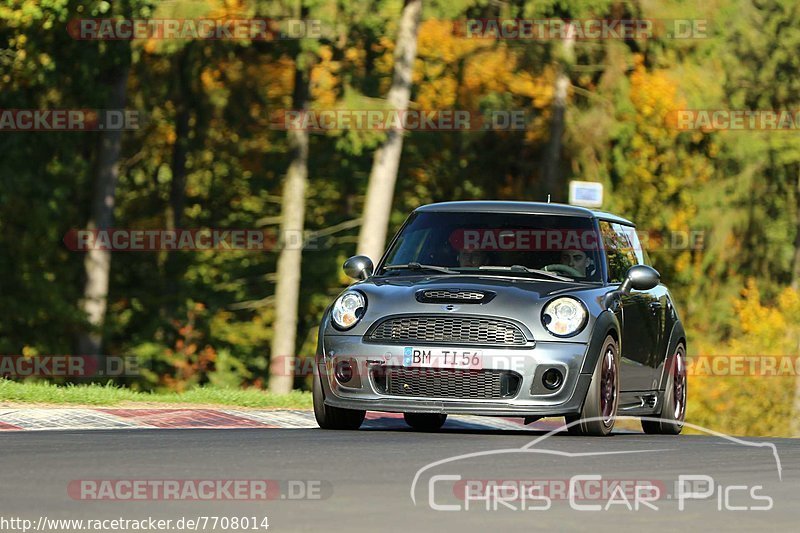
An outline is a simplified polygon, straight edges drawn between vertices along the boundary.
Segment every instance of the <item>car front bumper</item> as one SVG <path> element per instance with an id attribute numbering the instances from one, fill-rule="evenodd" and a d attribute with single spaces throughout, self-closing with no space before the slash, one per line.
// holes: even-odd
<path id="1" fill-rule="evenodd" d="M 511 370 L 519 376 L 516 392 L 503 398 L 437 397 L 395 395 L 385 392 L 379 384 L 379 374 L 388 366 L 401 364 L 405 346 L 399 345 L 364 343 L 361 336 L 343 335 L 325 335 L 316 361 L 324 391 L 326 404 L 340 408 L 392 412 L 416 412 L 502 416 L 560 416 L 580 413 L 591 381 L 591 373 L 581 373 L 587 353 L 587 344 L 564 342 L 538 342 L 533 348 L 518 349 L 477 346 L 473 349 L 483 351 L 483 370 Z M 562 385 L 556 391 L 549 391 L 542 384 L 542 373 L 550 368 L 558 368 L 564 376 Z M 353 369 L 352 376 L 343 381 L 334 370 L 341 361 L 348 361 Z M 413 348 L 442 348 L 435 346 L 414 344 Z"/>

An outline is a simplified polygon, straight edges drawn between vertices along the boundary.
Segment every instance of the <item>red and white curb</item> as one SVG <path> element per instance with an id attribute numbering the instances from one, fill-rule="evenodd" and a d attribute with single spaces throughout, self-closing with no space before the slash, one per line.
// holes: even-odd
<path id="1" fill-rule="evenodd" d="M 99 430 L 122 429 L 188 429 L 267 428 L 297 429 L 318 427 L 312 411 L 302 410 L 269 410 L 158 408 L 26 408 L 8 409 L 0 408 L 0 431 L 51 430 Z M 478 430 L 511 430 L 534 429 L 534 426 L 524 426 L 522 419 L 468 416 L 450 416 L 444 428 Z M 369 412 L 362 427 L 366 429 L 407 429 L 402 414 Z M 536 423 L 535 429 L 553 429 L 562 424 L 555 421 L 549 422 Z"/>

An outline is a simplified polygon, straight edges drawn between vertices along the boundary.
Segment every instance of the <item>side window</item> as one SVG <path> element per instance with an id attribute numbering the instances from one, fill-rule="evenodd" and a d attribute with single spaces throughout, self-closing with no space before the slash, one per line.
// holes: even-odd
<path id="1" fill-rule="evenodd" d="M 636 264 L 637 259 L 633 251 L 632 246 L 622 226 L 604 221 L 599 221 L 599 224 L 607 259 L 607 265 L 609 280 L 607 281 L 614 283 L 619 283 L 623 281 L 628 270 L 632 266 Z"/>
<path id="2" fill-rule="evenodd" d="M 638 233 L 635 228 L 628 226 L 622 226 L 615 224 L 613 225 L 620 227 L 625 233 L 632 247 L 632 250 L 635 256 L 637 264 L 644 265 L 649 265 L 650 263 L 645 250 L 642 245 L 639 238 Z"/>

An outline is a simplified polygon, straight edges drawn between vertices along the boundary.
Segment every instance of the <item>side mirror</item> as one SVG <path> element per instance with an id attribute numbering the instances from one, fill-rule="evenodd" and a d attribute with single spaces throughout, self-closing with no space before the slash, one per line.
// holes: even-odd
<path id="1" fill-rule="evenodd" d="M 630 268 L 627 273 L 626 278 L 621 285 L 620 289 L 624 294 L 628 294 L 631 289 L 640 290 L 649 290 L 657 286 L 660 281 L 660 273 L 651 267 L 646 265 L 635 265 Z"/>
<path id="2" fill-rule="evenodd" d="M 648 290 L 657 286 L 660 281 L 660 274 L 652 267 L 645 265 L 635 265 L 628 270 L 626 277 L 617 290 L 611 291 L 604 296 L 604 306 L 608 309 L 615 309 L 619 298 L 630 293 L 632 289 L 639 290 Z"/>
<path id="3" fill-rule="evenodd" d="M 346 260 L 343 265 L 343 270 L 347 276 L 353 279 L 365 279 L 372 275 L 374 269 L 374 265 L 369 257 L 361 255 L 356 255 Z"/>

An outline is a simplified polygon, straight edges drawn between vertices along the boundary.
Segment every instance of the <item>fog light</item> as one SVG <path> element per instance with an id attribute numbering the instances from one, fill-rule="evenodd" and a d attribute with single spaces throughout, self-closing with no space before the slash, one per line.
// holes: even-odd
<path id="1" fill-rule="evenodd" d="M 349 361 L 339 361 L 335 367 L 334 374 L 337 380 L 341 383 L 348 383 L 353 377 L 353 370 L 352 366 Z"/>
<path id="2" fill-rule="evenodd" d="M 554 368 L 550 368 L 544 373 L 542 377 L 542 382 L 545 387 L 549 390 L 556 390 L 562 385 L 563 381 L 563 375 L 560 370 Z"/>

